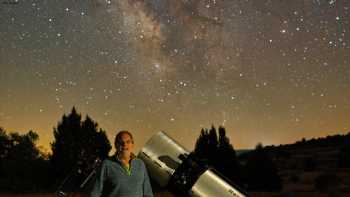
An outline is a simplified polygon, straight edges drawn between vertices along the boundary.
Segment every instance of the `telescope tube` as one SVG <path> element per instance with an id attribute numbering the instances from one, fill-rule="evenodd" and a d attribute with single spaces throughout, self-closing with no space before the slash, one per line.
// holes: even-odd
<path id="1" fill-rule="evenodd" d="M 222 178 L 214 171 L 207 167 L 199 164 L 196 160 L 193 155 L 173 139 L 165 133 L 161 131 L 151 137 L 151 138 L 141 150 L 137 157 L 143 160 L 149 172 L 150 177 L 158 183 L 162 187 L 166 187 L 176 195 L 183 196 L 183 195 L 197 197 L 213 197 L 217 196 L 224 197 L 247 197 L 248 195 L 238 187 Z"/>

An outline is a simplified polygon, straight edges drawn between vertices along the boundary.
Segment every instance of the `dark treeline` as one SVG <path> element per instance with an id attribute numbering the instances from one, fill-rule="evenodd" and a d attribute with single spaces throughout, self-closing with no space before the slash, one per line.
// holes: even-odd
<path id="1" fill-rule="evenodd" d="M 28 133 L 21 135 L 15 132 L 8 133 L 2 128 L 0 128 L 0 190 L 18 192 L 55 191 L 66 177 L 70 174 L 78 174 L 82 177 L 86 177 L 86 175 L 91 169 L 91 165 L 97 157 L 103 159 L 107 157 L 111 147 L 110 143 L 104 130 L 98 128 L 98 124 L 87 115 L 84 121 L 73 106 L 71 113 L 62 117 L 53 131 L 54 136 L 54 140 L 51 144 L 51 154 L 41 152 L 36 144 L 39 138 L 38 134 L 33 131 L 29 131 Z M 74 188 L 76 185 L 72 185 Z"/>
<path id="2" fill-rule="evenodd" d="M 226 131 L 224 127 L 218 127 L 218 133 L 213 125 L 211 129 L 202 129 L 201 133 L 196 143 L 194 153 L 200 161 L 204 164 L 212 167 L 227 178 L 233 183 L 242 187 L 249 191 L 277 191 L 281 189 L 282 184 L 281 179 L 278 175 L 277 169 L 272 160 L 263 148 L 261 144 L 257 146 L 255 150 L 251 151 L 248 157 L 245 157 L 244 162 L 240 162 L 239 158 L 236 153 L 232 145 L 230 144 L 229 139 L 226 135 Z"/>
<path id="3" fill-rule="evenodd" d="M 350 133 L 343 135 L 336 135 L 307 140 L 304 138 L 292 144 L 285 145 L 260 147 L 259 149 L 265 152 L 266 156 L 272 159 L 273 163 L 282 179 L 282 183 L 283 187 L 294 186 L 296 191 L 306 191 L 302 188 L 310 188 L 307 192 L 319 192 L 328 194 L 330 196 L 340 196 L 344 195 L 350 191 L 349 182 L 348 182 L 350 174 Z M 254 151 L 242 153 L 239 157 L 240 162 L 245 161 L 249 162 L 254 155 Z M 249 170 L 244 173 L 247 174 L 251 173 L 254 174 L 254 170 L 250 171 Z M 256 177 L 260 177 L 261 173 L 256 173 Z M 251 163 L 257 165 L 258 162 Z M 266 166 L 271 166 L 270 164 Z"/>
<path id="4" fill-rule="evenodd" d="M 325 147 L 338 146 L 342 146 L 350 143 L 350 133 L 342 135 L 339 134 L 330 136 L 315 138 L 314 138 L 307 140 L 304 138 L 303 138 L 299 141 L 296 142 L 292 144 L 281 145 L 277 146 L 271 145 L 273 146 L 268 146 L 265 148 L 269 149 L 273 149 L 278 147 L 289 148 L 294 148 L 306 146 L 314 146 Z"/>
<path id="5" fill-rule="evenodd" d="M 341 168 L 350 168 L 350 133 L 342 135 L 337 134 L 337 135 L 322 137 L 318 138 L 314 138 L 307 140 L 303 138 L 299 141 L 293 144 L 290 144 L 275 146 L 274 145 L 265 147 L 266 151 L 269 152 L 271 157 L 278 159 L 282 157 L 287 158 L 291 157 L 291 151 L 304 150 L 321 148 L 330 148 L 337 151 L 336 163 L 336 167 Z M 309 167 L 311 163 L 313 167 L 315 158 L 306 158 L 305 162 Z"/>
<path id="6" fill-rule="evenodd" d="M 25 134 L 21 135 L 15 132 L 7 134 L 3 128 L 0 128 L 0 191 L 26 191 L 41 190 L 48 187 L 49 173 L 50 172 L 48 159 L 42 154 L 35 144 L 39 137 L 35 132 L 31 131 Z"/>
<path id="7" fill-rule="evenodd" d="M 39 135 L 33 131 L 22 134 L 14 132 L 7 132 L 0 126 L 0 191 L 19 192 L 32 192 L 55 191 L 68 174 L 79 174 L 80 178 L 85 177 L 91 170 L 92 165 L 97 158 L 103 159 L 107 157 L 111 148 L 111 144 L 108 139 L 104 130 L 98 127 L 98 124 L 87 115 L 84 120 L 74 107 L 68 115 L 63 115 L 61 119 L 53 130 L 54 139 L 51 143 L 51 153 L 46 153 L 40 150 L 35 144 L 39 139 Z M 275 154 L 270 153 L 279 151 L 283 154 L 282 148 L 272 146 L 264 147 L 259 143 L 255 149 L 244 154 L 238 156 L 226 133 L 224 126 L 216 129 L 213 125 L 210 129 L 202 129 L 192 152 L 202 164 L 213 168 L 228 179 L 238 185 L 249 191 L 279 191 L 283 185 L 275 163 Z M 344 167 L 350 167 L 350 141 L 349 143 L 350 134 L 343 136 L 339 135 L 315 140 L 303 140 L 291 146 L 304 146 L 315 143 L 324 146 L 332 144 L 341 144 L 338 165 Z M 83 180 L 78 179 L 79 183 Z"/>

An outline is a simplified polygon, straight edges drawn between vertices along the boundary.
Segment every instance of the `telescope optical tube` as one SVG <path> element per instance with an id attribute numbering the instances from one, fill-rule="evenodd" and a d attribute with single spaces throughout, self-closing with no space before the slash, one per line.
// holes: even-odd
<path id="1" fill-rule="evenodd" d="M 200 164 L 193 154 L 191 154 L 174 140 L 163 132 L 159 132 L 152 137 L 141 150 L 137 157 L 143 160 L 149 172 L 150 177 L 158 183 L 162 187 L 166 187 L 171 192 L 178 196 L 209 197 L 214 197 L 218 196 L 223 197 L 248 197 L 248 195 L 241 189 L 229 181 L 226 180 L 213 170 L 206 166 Z"/>

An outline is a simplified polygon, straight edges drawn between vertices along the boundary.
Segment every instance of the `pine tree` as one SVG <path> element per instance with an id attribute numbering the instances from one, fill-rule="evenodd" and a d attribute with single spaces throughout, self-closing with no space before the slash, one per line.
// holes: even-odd
<path id="1" fill-rule="evenodd" d="M 54 130 L 54 141 L 51 145 L 52 151 L 52 155 L 50 160 L 54 169 L 54 174 L 57 178 L 57 180 L 61 180 L 75 168 L 80 167 L 84 172 L 88 169 L 90 164 L 97 158 L 103 159 L 107 157 L 111 147 L 105 132 L 101 129 L 98 130 L 98 124 L 92 120 L 88 115 L 82 123 L 81 119 L 81 115 L 77 113 L 75 107 L 73 107 L 71 113 L 68 115 L 63 115 L 62 119 Z"/>
<path id="2" fill-rule="evenodd" d="M 239 166 L 236 154 L 236 152 L 231 144 L 230 145 L 229 139 L 226 135 L 226 131 L 224 127 L 219 127 L 219 141 L 218 152 L 221 158 L 221 159 L 217 161 L 220 161 L 217 165 L 220 170 L 224 174 L 230 179 L 238 184 L 241 182 L 240 166 Z"/>
<path id="3" fill-rule="evenodd" d="M 199 137 L 196 142 L 194 154 L 201 162 L 212 167 L 218 171 L 226 177 L 232 181 L 239 183 L 241 178 L 239 166 L 236 155 L 236 153 L 233 147 L 230 143 L 228 137 L 227 139 L 225 128 L 220 126 L 219 129 L 219 138 L 217 132 L 213 125 L 210 130 L 206 129 L 202 129 Z"/>

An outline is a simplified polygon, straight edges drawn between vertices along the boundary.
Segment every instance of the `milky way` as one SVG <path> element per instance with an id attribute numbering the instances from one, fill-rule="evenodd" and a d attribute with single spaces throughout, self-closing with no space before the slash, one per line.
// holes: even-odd
<path id="1" fill-rule="evenodd" d="M 49 149 L 49 142 L 53 141 L 52 130 L 64 113 L 68 113 L 74 105 L 84 117 L 88 115 L 98 122 L 100 127 L 106 130 L 110 139 L 118 130 L 127 129 L 135 133 L 138 149 L 154 133 L 161 130 L 167 132 L 186 147 L 191 150 L 201 128 L 206 127 L 224 125 L 235 148 L 252 148 L 259 142 L 266 144 L 277 144 L 290 143 L 300 139 L 350 132 L 350 100 L 350 37 L 349 32 L 350 2 L 346 0 L 192 0 L 55 0 L 48 1 L 36 0 L 1 0 L 0 11 L 0 126 L 9 131 L 26 132 L 31 129 L 38 132 L 41 139 L 39 143 Z"/>

